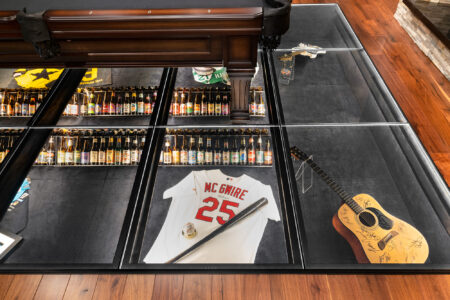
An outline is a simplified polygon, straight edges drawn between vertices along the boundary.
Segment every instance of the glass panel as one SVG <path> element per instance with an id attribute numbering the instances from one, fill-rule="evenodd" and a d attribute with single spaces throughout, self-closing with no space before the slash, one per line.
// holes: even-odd
<path id="1" fill-rule="evenodd" d="M 148 126 L 155 103 L 159 84 L 161 79 L 162 72 L 162 68 L 96 68 L 88 70 L 85 76 L 82 80 L 77 91 L 71 99 L 58 123 L 58 126 L 122 126 Z"/>
<path id="2" fill-rule="evenodd" d="M 44 268 L 52 264 L 62 264 L 69 269 L 74 264 L 112 264 L 124 220 L 137 170 L 146 130 L 113 130 L 105 128 L 100 130 L 73 130 L 60 129 L 52 131 L 48 140 L 27 176 L 29 187 L 27 191 L 29 195 L 18 208 L 8 212 L 1 222 L 1 227 L 22 237 L 22 241 L 3 262 L 5 269 L 10 264 L 38 264 Z M 47 129 L 33 129 L 32 132 L 42 132 Z"/>
<path id="3" fill-rule="evenodd" d="M 449 208 L 450 198 L 448 188 L 442 180 L 408 125 L 399 126 L 351 127 L 286 127 L 290 146 L 296 146 L 307 154 L 297 153 L 301 160 L 291 160 L 297 184 L 297 194 L 300 205 L 303 224 L 303 243 L 307 268 L 358 268 L 358 266 L 348 266 L 362 262 L 369 262 L 375 264 L 406 264 L 417 263 L 411 268 L 444 268 L 450 264 Z M 313 160 L 322 171 L 315 167 L 316 173 L 302 160 L 309 157 Z M 364 265 L 363 268 L 376 268 L 376 266 Z M 362 245 L 363 250 L 357 245 Z"/>
<path id="4" fill-rule="evenodd" d="M 231 124 L 230 116 L 231 102 L 231 87 L 227 82 L 228 77 L 224 68 L 179 68 L 174 92 L 172 102 L 171 112 L 168 121 L 168 125 L 189 125 L 193 124 L 212 125 L 218 125 Z M 250 120 L 247 124 L 269 124 L 266 96 L 264 88 L 264 82 L 262 66 L 259 61 L 255 73 L 251 83 L 249 98 L 249 104 Z"/>
<path id="5" fill-rule="evenodd" d="M 273 153 L 273 130 L 279 130 L 274 128 L 211 128 L 199 130 L 190 128 L 167 130 L 164 139 L 159 142 L 164 143 L 161 153 L 162 160 L 158 168 L 146 223 L 142 224 L 143 239 L 134 251 L 139 253 L 138 262 L 144 269 L 146 264 L 165 263 L 210 234 L 234 218 L 239 219 L 241 213 L 264 197 L 268 199 L 268 203 L 258 210 L 189 254 L 176 260 L 177 263 L 234 263 L 253 264 L 288 263 L 285 214 L 280 203 L 282 198 Z M 181 141 L 185 140 L 184 147 Z M 177 145 L 173 147 L 176 139 Z"/>
<path id="6" fill-rule="evenodd" d="M 274 52 L 274 61 L 276 72 L 275 76 L 279 79 L 279 89 L 285 122 L 287 124 L 318 123 L 351 123 L 374 122 L 406 122 L 394 99 L 364 51 L 341 51 L 339 52 L 328 52 L 313 59 L 301 55 L 295 56 L 295 61 L 291 70 L 283 61 L 283 55 L 291 52 Z M 280 80 L 280 76 L 285 76 L 288 71 L 294 73 L 292 81 Z"/>
<path id="7" fill-rule="evenodd" d="M 337 4 L 311 5 L 294 5 L 291 6 L 290 25 L 288 32 L 282 36 L 279 49 L 290 49 L 299 45 L 299 43 L 309 44 L 323 48 L 362 48 L 362 47 L 339 7 Z"/>
<path id="8" fill-rule="evenodd" d="M 42 102 L 51 87 L 61 74 L 63 69 L 50 68 L 46 69 L 41 68 L 31 69 L 20 68 L 18 69 L 0 69 L 0 126 L 25 126 Z"/>

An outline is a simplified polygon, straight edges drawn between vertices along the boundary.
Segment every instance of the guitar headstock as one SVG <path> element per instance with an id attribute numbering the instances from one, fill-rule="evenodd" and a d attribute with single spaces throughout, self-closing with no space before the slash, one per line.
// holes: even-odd
<path id="1" fill-rule="evenodd" d="M 292 157 L 296 160 L 303 161 L 307 160 L 309 157 L 309 156 L 298 148 L 296 147 L 298 146 L 294 146 L 290 148 L 290 153 Z"/>

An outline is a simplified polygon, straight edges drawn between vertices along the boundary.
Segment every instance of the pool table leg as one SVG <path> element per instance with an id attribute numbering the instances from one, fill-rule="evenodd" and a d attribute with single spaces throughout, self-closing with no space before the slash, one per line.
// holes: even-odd
<path id="1" fill-rule="evenodd" d="M 255 68 L 245 69 L 236 69 L 228 68 L 227 70 L 231 83 L 231 94 L 232 98 L 231 107 L 231 119 L 233 123 L 246 123 L 246 121 L 250 119 L 249 112 L 249 108 L 248 101 L 250 85 L 251 80 L 255 72 Z"/>

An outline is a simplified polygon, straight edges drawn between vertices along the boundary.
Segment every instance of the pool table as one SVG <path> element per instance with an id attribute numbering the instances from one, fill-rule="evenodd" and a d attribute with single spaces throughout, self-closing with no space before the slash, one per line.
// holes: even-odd
<path id="1" fill-rule="evenodd" d="M 0 67 L 22 67 L 45 66 L 79 68 L 89 67 L 172 66 L 226 66 L 232 85 L 232 93 L 231 118 L 236 122 L 244 123 L 248 118 L 248 93 L 250 81 L 254 73 L 257 59 L 257 48 L 260 41 L 266 46 L 272 48 L 276 47 L 281 35 L 288 29 L 291 0 L 218 0 L 214 1 L 196 0 L 191 1 L 173 0 L 168 1 L 158 0 L 111 1 L 101 0 L 17 0 L 0 3 Z"/>

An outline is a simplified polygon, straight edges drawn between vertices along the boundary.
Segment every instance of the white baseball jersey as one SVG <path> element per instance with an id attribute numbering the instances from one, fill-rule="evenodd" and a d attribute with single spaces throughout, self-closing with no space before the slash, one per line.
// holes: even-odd
<path id="1" fill-rule="evenodd" d="M 245 208 L 263 197 L 268 198 L 268 204 L 248 217 L 239 222 L 178 261 L 178 263 L 253 263 L 268 220 L 280 221 L 278 209 L 270 187 L 244 174 L 239 177 L 233 177 L 227 176 L 218 170 L 211 170 L 193 171 L 176 185 L 165 191 L 163 198 L 173 198 L 166 219 L 160 232 L 151 249 L 144 259 L 145 263 L 165 263 L 199 241 Z M 182 235 L 183 226 L 189 222 L 194 224 L 198 234 L 193 238 L 189 239 Z"/>

